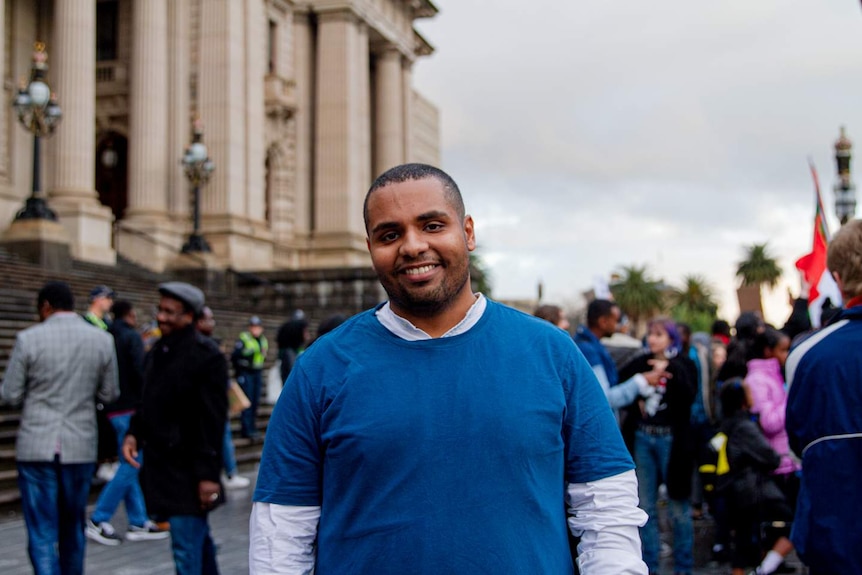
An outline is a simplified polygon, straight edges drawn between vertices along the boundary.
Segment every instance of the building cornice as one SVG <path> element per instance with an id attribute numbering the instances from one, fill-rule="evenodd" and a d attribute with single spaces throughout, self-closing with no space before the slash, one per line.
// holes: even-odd
<path id="1" fill-rule="evenodd" d="M 433 46 L 417 31 L 413 29 L 414 37 L 414 54 L 419 57 L 430 56 L 435 50 Z"/>
<path id="2" fill-rule="evenodd" d="M 316 0 L 304 4 L 322 20 L 339 18 L 345 19 L 351 16 L 367 24 L 386 43 L 394 46 L 407 58 L 412 61 L 417 57 L 430 55 L 434 50 L 430 44 L 410 26 L 409 30 L 403 29 L 393 21 L 373 3 L 367 0 Z M 408 12 L 410 22 L 418 17 L 430 17 L 437 13 L 437 7 L 429 0 L 408 0 L 395 2 Z"/>
<path id="3" fill-rule="evenodd" d="M 431 0 L 411 0 L 411 6 L 413 10 L 413 16 L 415 19 L 424 18 L 428 18 L 436 16 L 439 12 L 439 10 Z"/>

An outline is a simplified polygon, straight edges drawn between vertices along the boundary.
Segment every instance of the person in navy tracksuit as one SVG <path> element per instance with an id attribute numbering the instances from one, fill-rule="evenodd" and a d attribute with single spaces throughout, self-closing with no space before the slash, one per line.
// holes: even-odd
<path id="1" fill-rule="evenodd" d="M 858 529 L 859 511 L 862 507 L 862 491 L 858 488 L 862 473 L 862 258 L 862 219 L 845 224 L 829 245 L 827 266 L 835 278 L 846 302 L 845 307 L 830 325 L 806 339 L 791 352 L 786 367 L 789 389 L 786 423 L 791 449 L 802 459 L 802 480 L 791 538 L 799 556 L 809 566 L 811 575 L 833 574 L 862 575 L 862 530 Z"/>

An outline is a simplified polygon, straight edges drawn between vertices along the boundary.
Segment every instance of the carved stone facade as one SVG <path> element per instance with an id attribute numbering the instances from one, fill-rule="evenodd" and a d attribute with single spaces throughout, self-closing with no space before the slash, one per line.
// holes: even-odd
<path id="1" fill-rule="evenodd" d="M 197 116 L 204 124 L 204 142 L 217 169 L 201 192 L 201 231 L 214 250 L 213 265 L 240 270 L 291 270 L 368 266 L 360 204 L 374 175 L 405 160 L 439 164 L 439 122 L 436 108 L 412 89 L 412 68 L 417 58 L 431 54 L 431 46 L 413 29 L 415 19 L 435 16 L 437 8 L 426 0 L 0 0 L 3 57 L 0 62 L 6 100 L 11 102 L 20 79 L 28 75 L 33 41 L 44 40 L 49 56 L 48 80 L 62 105 L 65 118 L 43 151 L 47 198 L 67 234 L 73 258 L 111 264 L 118 254 L 158 271 L 177 264 L 179 250 L 191 230 L 192 195 L 179 160 L 191 139 L 191 120 Z M 0 108 L 0 227 L 7 227 L 30 192 L 32 141 L 8 105 Z"/>

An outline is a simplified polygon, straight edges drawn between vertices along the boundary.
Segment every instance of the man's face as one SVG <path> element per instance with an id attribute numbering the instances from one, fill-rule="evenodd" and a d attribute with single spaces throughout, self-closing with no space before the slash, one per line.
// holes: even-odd
<path id="1" fill-rule="evenodd" d="M 157 321 L 162 335 L 166 336 L 189 325 L 193 322 L 193 316 L 191 312 L 185 311 L 182 302 L 173 298 L 162 296 L 157 311 Z"/>
<path id="2" fill-rule="evenodd" d="M 472 218 L 468 216 L 462 221 L 455 208 L 447 199 L 442 185 L 435 177 L 387 185 L 373 192 L 368 201 L 368 244 L 373 266 L 389 298 L 393 311 L 404 317 L 432 317 L 453 305 L 459 298 L 472 299 L 469 277 L 469 252 L 476 248 Z"/>
<path id="3" fill-rule="evenodd" d="M 110 310 L 113 304 L 113 299 L 108 297 L 97 297 L 92 301 L 92 306 L 96 312 L 101 316 L 106 315 Z"/>
<path id="4" fill-rule="evenodd" d="M 617 327 L 621 317 L 621 310 L 617 307 L 612 307 L 609 314 L 606 315 L 599 318 L 598 323 L 602 336 L 603 337 L 609 337 L 616 333 Z"/>
<path id="5" fill-rule="evenodd" d="M 213 312 L 208 308 L 204 308 L 201 313 L 196 325 L 197 330 L 204 335 L 210 337 L 214 331 L 215 323 Z"/>
<path id="6" fill-rule="evenodd" d="M 262 336 L 264 330 L 263 326 L 258 325 L 254 325 L 249 327 L 249 331 L 252 336 L 256 338 L 258 338 Z"/>

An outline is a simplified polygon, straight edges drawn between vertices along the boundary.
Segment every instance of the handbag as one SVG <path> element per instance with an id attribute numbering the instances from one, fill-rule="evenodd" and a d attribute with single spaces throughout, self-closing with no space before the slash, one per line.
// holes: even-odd
<path id="1" fill-rule="evenodd" d="M 250 401 L 240 386 L 236 381 L 231 381 L 228 392 L 229 415 L 236 415 L 251 407 L 251 403 Z"/>

